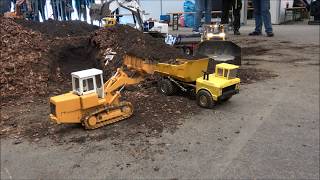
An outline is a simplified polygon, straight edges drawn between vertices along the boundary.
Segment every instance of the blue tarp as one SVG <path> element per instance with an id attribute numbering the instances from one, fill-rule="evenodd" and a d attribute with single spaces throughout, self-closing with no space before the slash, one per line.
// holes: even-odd
<path id="1" fill-rule="evenodd" d="M 195 4 L 194 0 L 185 0 L 184 5 L 184 12 L 195 12 Z M 194 25 L 194 14 L 184 14 L 184 23 L 186 27 L 193 27 Z"/>

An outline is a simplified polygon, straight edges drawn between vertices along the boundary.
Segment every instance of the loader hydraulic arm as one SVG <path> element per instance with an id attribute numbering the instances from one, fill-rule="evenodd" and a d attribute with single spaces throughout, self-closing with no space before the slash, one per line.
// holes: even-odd
<path id="1" fill-rule="evenodd" d="M 120 92 L 124 86 L 125 87 L 127 85 L 133 85 L 138 83 L 142 81 L 143 79 L 142 77 L 134 78 L 129 77 L 122 69 L 118 68 L 116 74 L 114 75 L 104 84 L 105 98 L 106 99 L 108 104 L 112 104 L 119 99 L 118 97 L 120 96 Z M 120 88 L 121 88 L 121 90 L 117 90 Z"/>

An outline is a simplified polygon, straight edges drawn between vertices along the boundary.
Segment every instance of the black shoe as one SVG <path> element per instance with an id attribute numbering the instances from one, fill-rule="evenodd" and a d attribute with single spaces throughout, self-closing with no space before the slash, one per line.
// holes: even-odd
<path id="1" fill-rule="evenodd" d="M 267 37 L 273 37 L 274 35 L 274 33 L 270 32 L 268 34 L 267 32 Z"/>
<path id="2" fill-rule="evenodd" d="M 254 31 L 254 32 L 249 33 L 249 36 L 258 36 L 262 34 L 263 33 L 259 32 Z"/>
<path id="3" fill-rule="evenodd" d="M 240 33 L 237 29 L 235 32 L 234 30 L 234 35 L 240 35 Z"/>

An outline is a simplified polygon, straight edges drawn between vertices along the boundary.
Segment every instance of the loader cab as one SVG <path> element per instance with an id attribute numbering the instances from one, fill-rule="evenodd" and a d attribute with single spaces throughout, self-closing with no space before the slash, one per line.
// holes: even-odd
<path id="1" fill-rule="evenodd" d="M 232 79 L 236 78 L 238 74 L 238 70 L 239 66 L 234 65 L 225 63 L 221 63 L 216 65 L 215 74 L 216 77 L 220 77 L 228 80 L 231 79 Z"/>
<path id="2" fill-rule="evenodd" d="M 102 70 L 94 69 L 95 68 L 92 69 L 84 70 L 71 73 L 72 79 L 72 92 L 80 96 L 93 93 L 97 93 L 99 98 L 104 98 L 103 79 L 102 72 L 103 74 Z"/>

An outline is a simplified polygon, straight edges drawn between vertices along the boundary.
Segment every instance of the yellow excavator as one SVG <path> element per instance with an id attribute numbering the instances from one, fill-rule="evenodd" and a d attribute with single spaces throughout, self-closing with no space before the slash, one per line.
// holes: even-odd
<path id="1" fill-rule="evenodd" d="M 138 77 L 134 78 L 129 77 L 122 69 L 118 69 L 114 76 L 113 76 L 103 85 L 103 80 L 102 71 L 97 69 L 89 69 L 86 70 L 71 73 L 72 79 L 72 91 L 61 95 L 55 96 L 50 98 L 50 107 L 51 111 L 50 118 L 58 124 L 67 123 L 80 123 L 87 129 L 94 129 L 122 120 L 131 116 L 133 112 L 133 108 L 130 102 L 120 101 L 120 93 L 125 86 L 139 83 L 143 79 Z"/>

